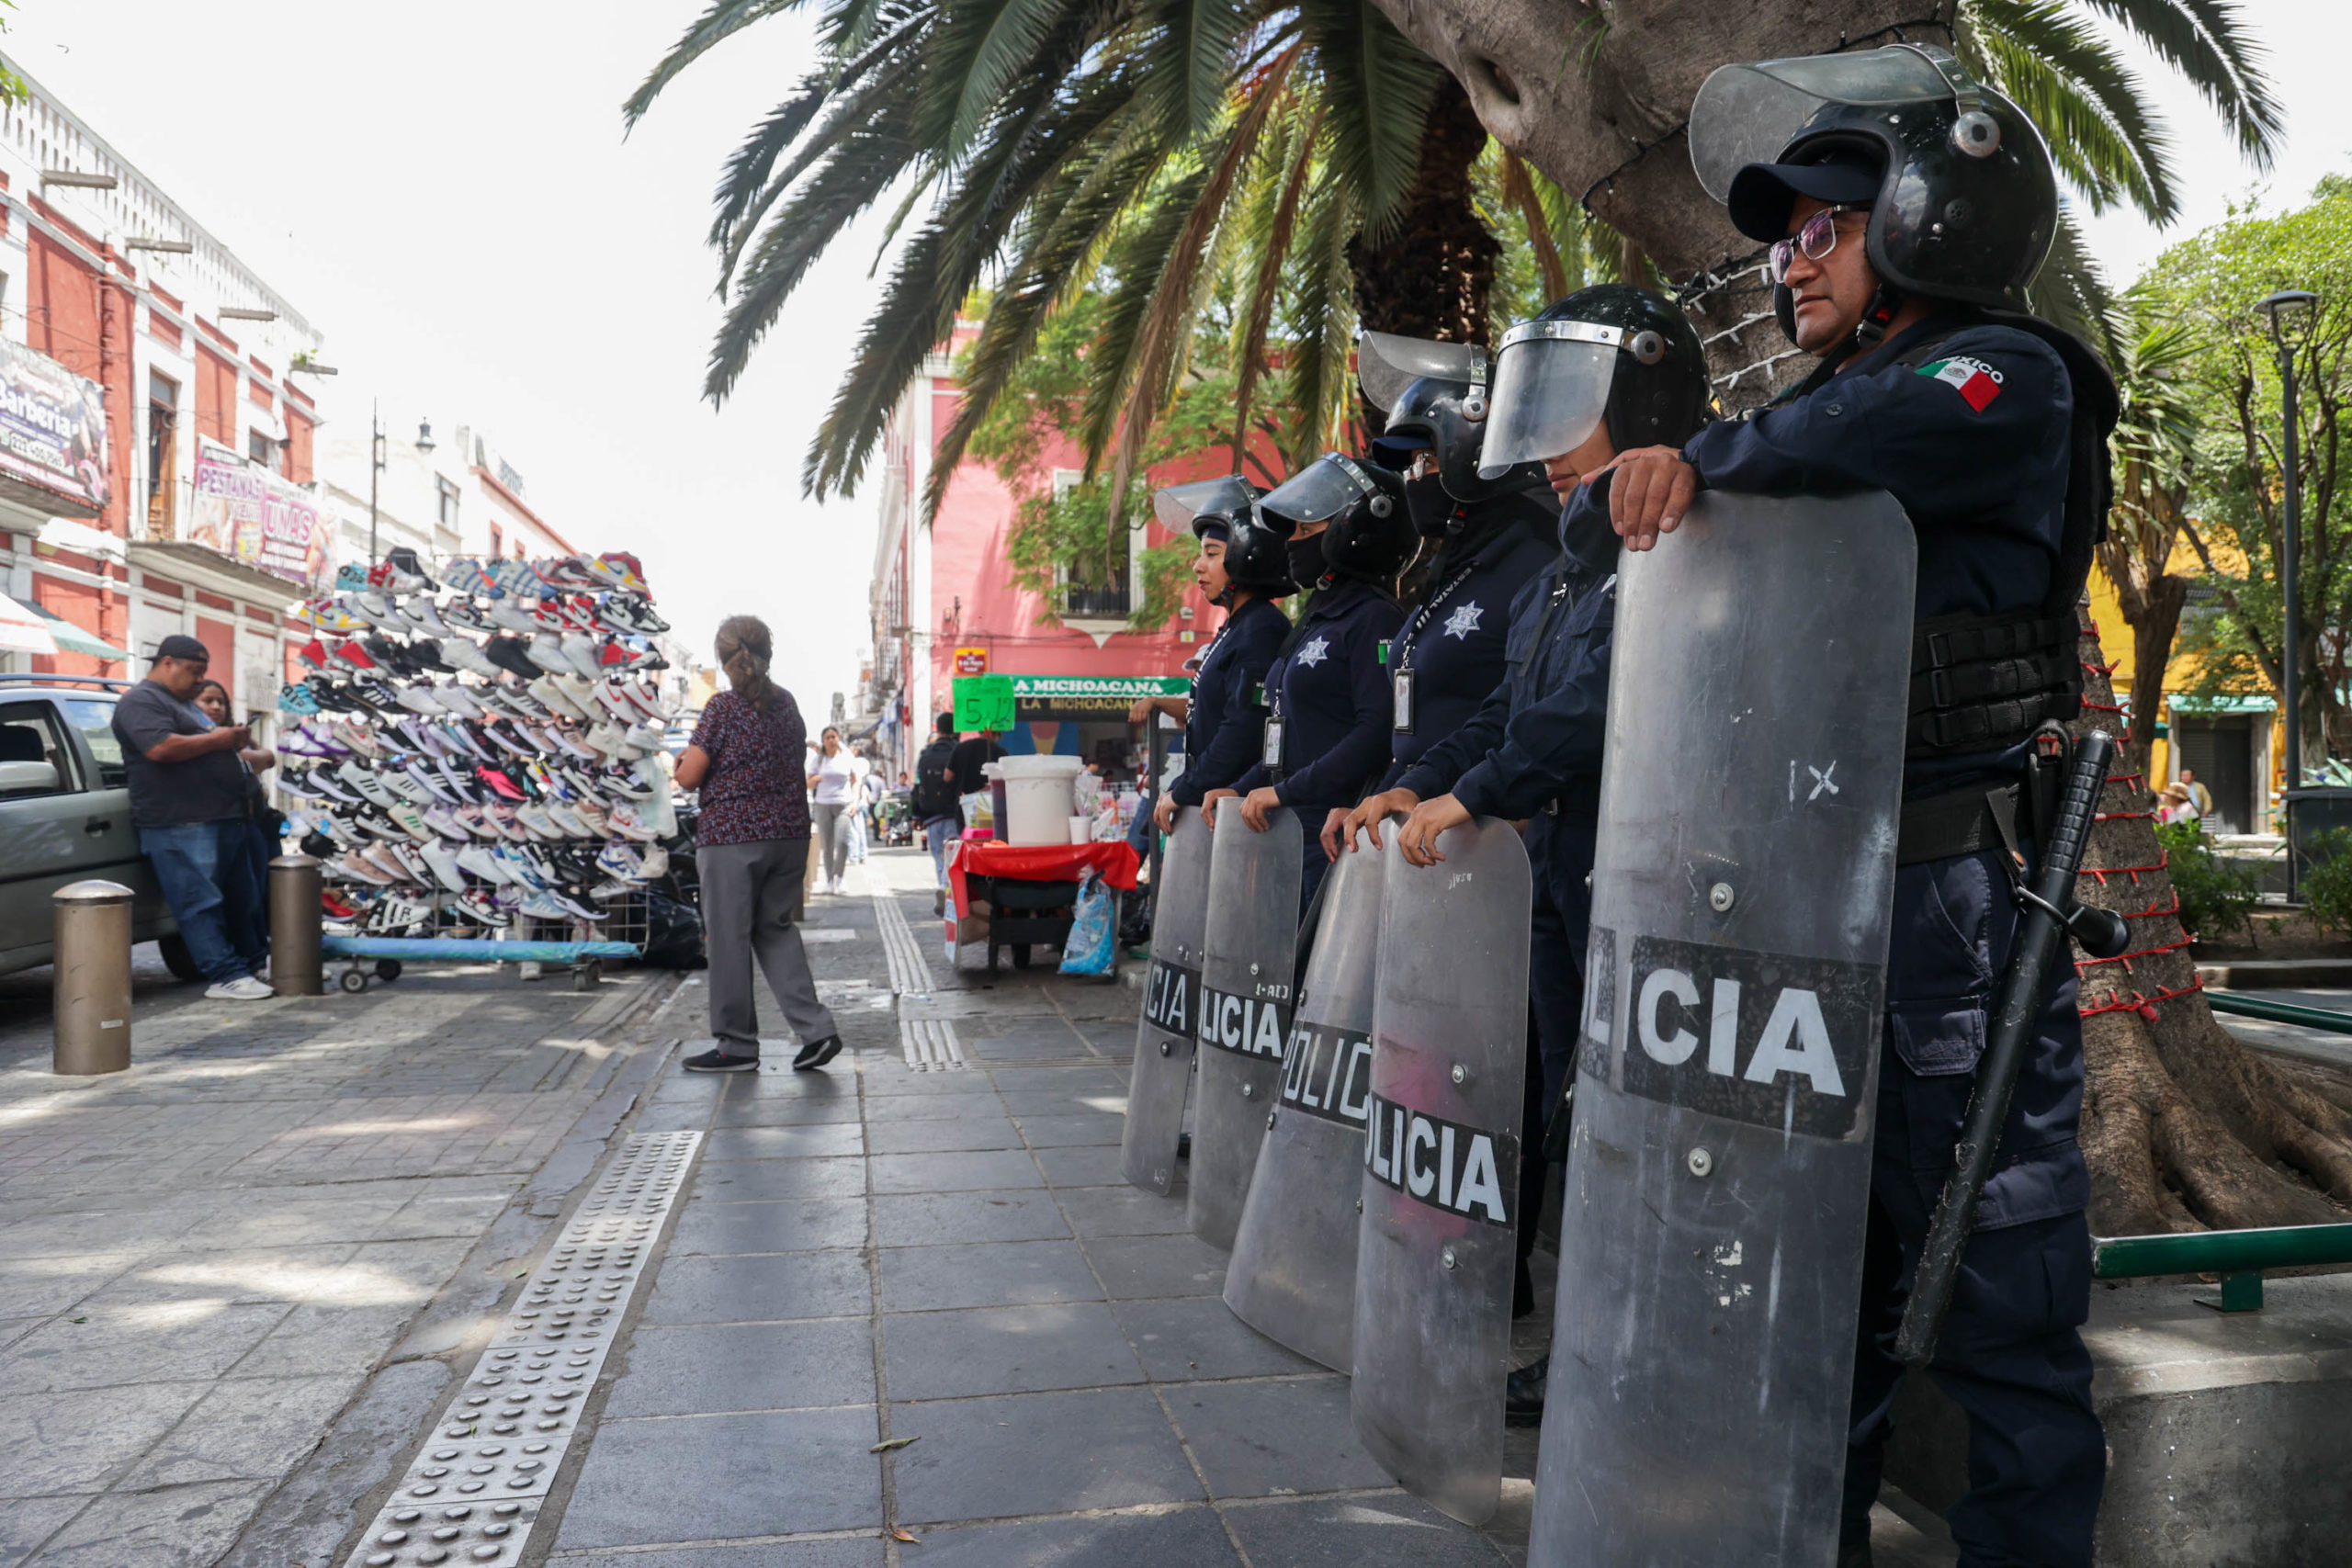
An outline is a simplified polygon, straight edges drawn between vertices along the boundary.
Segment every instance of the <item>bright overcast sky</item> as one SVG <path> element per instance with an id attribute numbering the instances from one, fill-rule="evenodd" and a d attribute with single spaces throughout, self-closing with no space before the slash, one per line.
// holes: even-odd
<path id="1" fill-rule="evenodd" d="M 777 630 L 779 673 L 813 714 L 854 684 L 865 620 L 875 507 L 871 491 L 820 508 L 799 499 L 799 459 L 874 295 L 872 236 L 836 248 L 794 298 L 734 400 L 716 414 L 697 396 L 715 307 L 702 236 L 718 162 L 803 71 L 809 24 L 794 15 L 759 23 L 692 69 L 625 142 L 616 106 L 706 0 L 411 0 L 390 6 L 310 0 L 19 0 L 2 47 L 243 255 L 327 335 L 327 360 L 344 372 L 322 390 L 330 418 L 364 426 L 369 397 L 381 397 L 391 427 L 475 425 L 526 477 L 534 506 L 583 547 L 638 551 L 668 615 L 696 642 L 727 613 L 756 612 Z M 2297 197 L 2323 173 L 2352 165 L 2352 118 L 2341 114 L 2341 62 L 2352 39 L 2345 0 L 2257 0 L 2256 14 L 2290 120 L 2274 197 Z M 2176 235 L 2214 220 L 2255 182 L 2192 93 L 2151 67 L 2172 122 L 2187 211 Z M 2115 214 L 2091 221 L 2093 247 L 2120 282 L 2153 258 L 2168 240 L 2135 218 Z"/>

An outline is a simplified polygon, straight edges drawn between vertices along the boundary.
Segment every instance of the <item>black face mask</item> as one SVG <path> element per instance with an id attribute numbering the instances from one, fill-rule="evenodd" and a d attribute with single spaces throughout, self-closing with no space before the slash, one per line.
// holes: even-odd
<path id="1" fill-rule="evenodd" d="M 1408 509 L 1417 535 L 1424 538 L 1441 538 L 1460 530 L 1463 522 L 1456 514 L 1458 505 L 1445 491 L 1438 475 L 1432 473 L 1420 478 L 1406 479 L 1404 486 Z"/>
<path id="2" fill-rule="evenodd" d="M 1325 529 L 1306 537 L 1294 537 L 1286 542 L 1285 547 L 1291 578 L 1304 589 L 1313 587 L 1328 571 L 1325 544 L 1329 530 Z"/>

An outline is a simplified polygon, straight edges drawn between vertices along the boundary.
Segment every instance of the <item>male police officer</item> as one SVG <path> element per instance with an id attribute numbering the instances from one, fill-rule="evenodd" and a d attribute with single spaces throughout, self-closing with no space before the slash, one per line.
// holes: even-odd
<path id="1" fill-rule="evenodd" d="M 1512 608 L 1509 674 L 1476 713 L 1402 770 L 1392 788 L 1365 801 L 1347 821 L 1347 842 L 1396 810 L 1413 813 L 1401 830 L 1405 857 L 1418 866 L 1434 863 L 1437 834 L 1476 815 L 1529 819 L 1527 848 L 1536 874 L 1529 982 L 1537 1037 L 1521 1164 L 1520 1296 L 1532 1305 L 1526 1266 L 1546 1164 L 1539 1156 L 1544 1122 L 1568 1080 L 1576 1051 L 1610 672 L 1617 540 L 1610 525 L 1607 480 L 1588 484 L 1622 448 L 1688 439 L 1705 418 L 1710 397 L 1703 351 L 1686 317 L 1665 299 L 1629 285 L 1600 285 L 1578 291 L 1504 335 L 1484 467 L 1542 461 L 1563 504 L 1556 564 L 1522 592 Z M 1512 1375 L 1506 1413 L 1515 1424 L 1532 1424 L 1542 1414 L 1545 1370 L 1543 1362 Z"/>
<path id="2" fill-rule="evenodd" d="M 2111 381 L 2079 342 L 2007 308 L 2047 254 L 2057 211 L 2049 158 L 2030 120 L 1935 50 L 1905 45 L 1862 53 L 1724 68 L 1692 108 L 1692 162 L 1744 234 L 1768 243 L 1783 327 L 1822 364 L 1788 396 L 1747 422 L 1714 425 L 1684 445 L 1624 452 L 1615 461 L 1611 516 L 1629 550 L 1649 549 L 1702 487 L 1787 496 L 1886 490 L 1908 514 L 1918 541 L 1914 663 L 1870 1219 L 1841 1537 L 1841 1564 L 1868 1564 L 1868 1519 L 1901 1370 L 1890 1350 L 1905 1292 L 1961 1126 L 1997 977 L 2009 961 L 2017 920 L 1988 787 L 2031 821 L 2017 787 L 2038 725 L 2074 715 L 2080 694 L 2075 611 L 2108 498 L 2105 438 L 2116 409 Z M 2061 964 L 2018 1083 L 1932 1371 L 1970 1418 L 1970 1491 L 1948 1515 L 1964 1565 L 2088 1565 L 2105 1455 L 2079 1327 L 2088 1310 L 2087 1175 L 2076 1138 L 2084 1068 L 2073 971 Z"/>

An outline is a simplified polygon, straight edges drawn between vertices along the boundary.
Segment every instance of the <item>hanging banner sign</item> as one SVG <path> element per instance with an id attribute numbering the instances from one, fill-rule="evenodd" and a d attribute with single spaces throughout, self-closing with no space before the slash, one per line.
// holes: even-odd
<path id="1" fill-rule="evenodd" d="M 101 387 L 21 344 L 0 340 L 0 489 L 15 491 L 14 497 L 53 515 L 96 517 L 107 502 L 106 421 Z"/>
<path id="2" fill-rule="evenodd" d="M 187 538 L 245 564 L 307 587 L 318 581 L 326 571 L 329 551 L 329 524 L 322 516 L 313 495 L 239 457 L 231 449 L 208 438 L 199 438 Z"/>
<path id="3" fill-rule="evenodd" d="M 1001 733 L 1011 729 L 1015 722 L 1013 680 L 1003 675 L 958 676 L 953 682 L 953 705 L 956 727 L 962 731 L 984 730 Z"/>

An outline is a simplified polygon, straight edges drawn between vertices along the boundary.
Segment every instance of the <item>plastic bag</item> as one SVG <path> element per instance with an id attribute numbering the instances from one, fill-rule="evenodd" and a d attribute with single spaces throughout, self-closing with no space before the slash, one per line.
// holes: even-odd
<path id="1" fill-rule="evenodd" d="M 1072 923 L 1060 968 L 1062 974 L 1101 976 L 1110 974 L 1115 956 L 1115 904 L 1106 886 L 1089 869 L 1074 902 Z"/>

